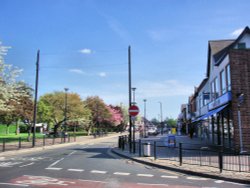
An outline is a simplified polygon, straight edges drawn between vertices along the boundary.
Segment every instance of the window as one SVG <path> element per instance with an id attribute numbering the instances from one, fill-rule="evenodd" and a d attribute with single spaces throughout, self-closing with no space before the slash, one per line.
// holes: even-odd
<path id="1" fill-rule="evenodd" d="M 227 91 L 231 91 L 231 78 L 230 65 L 227 65 L 226 68 L 226 83 Z"/>
<path id="2" fill-rule="evenodd" d="M 211 91 L 212 99 L 214 99 L 218 98 L 219 94 L 219 82 L 217 76 L 211 83 Z"/>
<path id="3" fill-rule="evenodd" d="M 237 46 L 238 49 L 246 49 L 246 43 L 238 43 Z"/>
<path id="4" fill-rule="evenodd" d="M 222 70 L 220 74 L 220 84 L 221 88 L 220 86 L 221 90 L 221 94 L 222 94 L 226 93 L 226 89 L 227 91 L 226 86 L 226 75 L 225 70 Z"/>

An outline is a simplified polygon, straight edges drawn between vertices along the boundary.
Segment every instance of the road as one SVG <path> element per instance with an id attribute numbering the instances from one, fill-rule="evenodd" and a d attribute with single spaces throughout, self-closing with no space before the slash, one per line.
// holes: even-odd
<path id="1" fill-rule="evenodd" d="M 185 175 L 165 170 L 161 170 L 133 162 L 127 159 L 123 159 L 113 154 L 110 150 L 117 142 L 117 138 L 107 138 L 104 140 L 100 140 L 100 142 L 96 142 L 85 144 L 80 144 L 66 147 L 40 151 L 8 157 L 0 157 L 0 188 L 33 187 L 60 188 L 65 187 L 76 188 L 80 187 L 109 188 L 138 188 L 145 187 L 164 188 L 168 187 L 181 188 L 193 188 L 200 187 L 204 188 L 225 187 L 229 188 L 242 187 L 247 187 L 244 185 L 223 181 Z"/>

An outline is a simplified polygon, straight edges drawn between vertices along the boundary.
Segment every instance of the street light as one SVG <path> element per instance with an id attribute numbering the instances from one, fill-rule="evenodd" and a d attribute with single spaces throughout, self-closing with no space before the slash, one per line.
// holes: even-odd
<path id="1" fill-rule="evenodd" d="M 145 99 L 143 100 L 144 104 L 144 137 L 146 137 L 146 104 L 147 100 Z"/>
<path id="2" fill-rule="evenodd" d="M 163 133 L 163 125 L 162 112 L 162 102 L 158 102 L 160 103 L 160 116 L 161 120 L 160 118 L 161 124 L 160 122 L 161 126 L 161 136 Z"/>
<path id="3" fill-rule="evenodd" d="M 66 126 L 67 118 L 67 93 L 69 89 L 68 88 L 64 88 L 65 92 L 65 103 L 64 116 L 64 128 L 65 134 L 67 131 L 67 124 Z"/>
<path id="4" fill-rule="evenodd" d="M 240 144 L 240 153 L 243 153 L 244 152 L 243 147 L 242 131 L 241 114 L 240 109 L 241 105 L 243 102 L 244 98 L 244 94 L 243 93 L 239 93 L 237 94 L 238 100 L 238 124 L 239 128 Z"/>

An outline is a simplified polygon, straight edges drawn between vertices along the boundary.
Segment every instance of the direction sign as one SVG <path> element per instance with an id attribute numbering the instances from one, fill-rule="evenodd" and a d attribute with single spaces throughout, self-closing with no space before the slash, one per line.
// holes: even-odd
<path id="1" fill-rule="evenodd" d="M 131 107 L 130 105 L 129 111 L 129 115 L 132 116 L 137 116 L 139 113 L 139 109 L 136 105 L 132 105 Z"/>

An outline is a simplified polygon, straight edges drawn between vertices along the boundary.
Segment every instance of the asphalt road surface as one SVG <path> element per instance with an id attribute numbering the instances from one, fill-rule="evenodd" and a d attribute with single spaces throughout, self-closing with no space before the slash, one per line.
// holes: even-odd
<path id="1" fill-rule="evenodd" d="M 198 187 L 207 188 L 212 188 L 219 187 L 224 188 L 247 187 L 247 185 L 239 184 L 217 180 L 186 175 L 164 170 L 161 170 L 133 162 L 127 159 L 120 158 L 117 156 L 111 153 L 110 148 L 114 146 L 117 142 L 117 138 L 106 138 L 94 143 L 84 144 L 80 144 L 68 147 L 58 148 L 25 154 L 20 154 L 9 157 L 0 157 L 0 188 L 34 187 L 35 188 L 43 187 L 50 188 L 62 188 L 66 187 L 75 188 L 81 187 L 92 188 L 146 188 L 164 188 L 168 187 L 181 188 L 194 188 Z"/>

